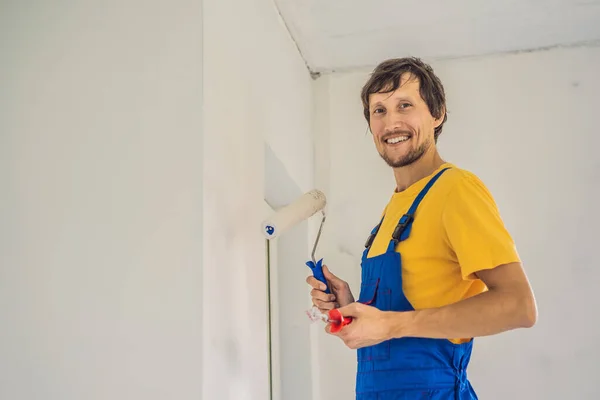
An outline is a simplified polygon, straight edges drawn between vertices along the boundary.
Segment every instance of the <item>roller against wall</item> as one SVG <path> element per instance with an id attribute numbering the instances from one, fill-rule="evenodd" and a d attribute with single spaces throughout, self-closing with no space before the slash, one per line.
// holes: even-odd
<path id="1" fill-rule="evenodd" d="M 331 293 L 322 270 L 322 265 L 323 258 L 316 262 L 315 253 L 326 217 L 324 209 L 326 205 L 326 196 L 320 190 L 314 189 L 301 196 L 293 202 L 278 210 L 269 218 L 262 223 L 262 230 L 267 239 L 270 240 L 280 236 L 291 228 L 321 211 L 322 218 L 319 229 L 313 247 L 311 255 L 311 260 L 305 264 L 310 267 L 315 278 L 326 285 L 325 293 Z M 313 310 L 309 315 L 313 319 L 321 319 L 332 323 L 332 330 L 339 330 L 342 326 L 347 324 L 350 320 L 344 319 L 335 309 L 327 315 L 320 315 L 314 307 Z"/>
<path id="2" fill-rule="evenodd" d="M 317 262 L 315 258 L 316 249 L 326 217 L 324 209 L 326 205 L 326 197 L 321 191 L 314 189 L 301 196 L 293 202 L 278 210 L 261 224 L 266 238 L 270 240 L 280 236 L 288 230 L 319 212 L 323 215 L 320 226 L 313 248 L 311 255 L 311 260 L 306 263 L 311 269 L 315 278 L 328 285 L 322 271 L 322 259 Z M 324 292 L 330 293 L 328 286 Z"/>

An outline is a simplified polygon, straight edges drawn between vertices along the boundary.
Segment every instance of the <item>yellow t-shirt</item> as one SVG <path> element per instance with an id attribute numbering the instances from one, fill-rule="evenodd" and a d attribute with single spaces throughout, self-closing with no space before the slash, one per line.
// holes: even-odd
<path id="1" fill-rule="evenodd" d="M 368 254 L 369 258 L 386 252 L 393 231 L 402 215 L 406 213 L 418 194 L 432 177 L 443 168 L 452 167 L 440 176 L 423 199 L 416 211 L 409 238 L 398 245 L 396 251 L 401 252 L 403 288 L 405 296 L 415 309 L 440 307 L 457 302 L 487 290 L 485 284 L 476 277 L 475 272 L 496 267 L 503 264 L 520 261 L 513 239 L 504 225 L 493 197 L 479 178 L 467 171 L 447 162 L 429 176 L 420 180 L 401 192 L 394 193 L 384 211 L 385 217 Z M 455 343 L 467 342 L 470 338 L 451 339 Z"/>

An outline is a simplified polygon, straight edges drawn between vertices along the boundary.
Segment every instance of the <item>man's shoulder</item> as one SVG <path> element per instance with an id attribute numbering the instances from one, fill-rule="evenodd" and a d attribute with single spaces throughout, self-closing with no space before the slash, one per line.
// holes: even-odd
<path id="1" fill-rule="evenodd" d="M 449 197 L 462 201 L 466 198 L 474 196 L 484 196 L 489 200 L 493 201 L 493 197 L 490 191 L 482 179 L 474 172 L 468 169 L 459 167 L 453 164 L 452 164 L 445 174 L 447 174 L 446 184 Z"/>
<path id="2" fill-rule="evenodd" d="M 453 186 L 456 185 L 473 185 L 480 186 L 485 189 L 485 185 L 482 179 L 474 172 L 468 169 L 460 167 L 454 164 L 446 164 L 449 168 L 445 173 L 447 182 Z"/>
<path id="3" fill-rule="evenodd" d="M 448 170 L 444 173 L 452 179 L 456 181 L 476 179 L 474 180 L 480 180 L 476 173 L 469 169 L 462 167 L 452 163 L 447 163 L 442 167 Z"/>

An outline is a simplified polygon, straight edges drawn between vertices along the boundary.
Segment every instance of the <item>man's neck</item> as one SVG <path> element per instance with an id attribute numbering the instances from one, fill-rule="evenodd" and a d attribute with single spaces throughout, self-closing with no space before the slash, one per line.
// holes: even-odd
<path id="1" fill-rule="evenodd" d="M 394 174 L 397 186 L 396 192 L 402 192 L 416 182 L 430 175 L 442 165 L 446 162 L 440 157 L 439 152 L 435 151 L 429 154 L 424 154 L 418 161 L 406 166 L 398 168 L 394 168 Z"/>

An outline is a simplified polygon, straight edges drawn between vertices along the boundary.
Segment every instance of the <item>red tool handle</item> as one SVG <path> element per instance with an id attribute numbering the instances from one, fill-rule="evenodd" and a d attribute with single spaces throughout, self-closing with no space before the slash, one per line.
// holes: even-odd
<path id="1" fill-rule="evenodd" d="M 331 333 L 335 333 L 339 332 L 342 328 L 352 322 L 352 317 L 345 317 L 340 313 L 339 309 L 333 309 L 329 311 L 328 316 L 330 323 L 331 323 L 330 330 Z"/>

